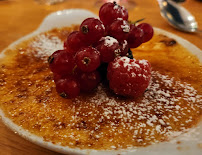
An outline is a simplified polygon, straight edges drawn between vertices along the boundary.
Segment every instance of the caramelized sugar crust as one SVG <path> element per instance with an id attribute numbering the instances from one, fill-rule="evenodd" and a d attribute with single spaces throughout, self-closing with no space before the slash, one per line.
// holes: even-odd
<path id="1" fill-rule="evenodd" d="M 63 48 L 63 41 L 70 32 L 79 27 L 75 26 L 70 28 L 56 29 L 39 35 L 18 45 L 15 49 L 10 49 L 5 52 L 6 57 L 2 58 L 0 64 L 0 107 L 8 118 L 12 119 L 13 122 L 35 134 L 44 138 L 45 141 L 49 141 L 55 144 L 60 144 L 64 146 L 94 149 L 115 149 L 126 148 L 136 146 L 146 146 L 158 142 L 168 140 L 178 134 L 185 132 L 190 128 L 196 125 L 201 116 L 202 86 L 201 88 L 202 74 L 202 68 L 197 58 L 191 54 L 174 40 L 160 34 L 156 34 L 150 42 L 144 44 L 138 48 L 133 50 L 134 57 L 137 59 L 148 59 L 152 66 L 152 79 L 150 85 L 142 97 L 131 99 L 115 96 L 103 83 L 93 92 L 89 94 L 82 94 L 77 98 L 70 100 L 61 98 L 56 92 L 52 74 L 48 67 L 47 58 L 54 50 Z"/>

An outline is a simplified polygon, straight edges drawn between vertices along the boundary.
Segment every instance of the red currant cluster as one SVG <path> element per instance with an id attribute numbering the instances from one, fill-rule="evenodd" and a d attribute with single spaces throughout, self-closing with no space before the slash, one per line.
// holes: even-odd
<path id="1" fill-rule="evenodd" d="M 114 3 L 105 3 L 100 9 L 99 14 L 100 20 L 95 18 L 87 18 L 81 23 L 79 31 L 75 31 L 69 34 L 66 41 L 64 43 L 64 49 L 56 51 L 50 56 L 48 60 L 51 71 L 54 73 L 54 80 L 56 84 L 56 90 L 62 97 L 69 98 L 75 98 L 81 91 L 86 92 L 90 91 L 97 87 L 101 80 L 100 70 L 104 66 L 111 64 L 110 67 L 104 69 L 107 73 L 108 79 L 110 83 L 110 88 L 113 89 L 116 94 L 127 96 L 137 96 L 136 93 L 123 93 L 116 89 L 122 89 L 122 87 L 116 88 L 114 86 L 114 82 L 121 83 L 112 77 L 116 76 L 121 77 L 119 74 L 130 74 L 138 72 L 139 75 L 149 76 L 149 78 L 144 78 L 147 84 L 143 87 L 144 91 L 148 85 L 150 77 L 150 63 L 142 61 L 144 68 L 146 67 L 143 72 L 147 71 L 149 73 L 143 74 L 141 69 L 141 64 L 136 64 L 134 59 L 129 62 L 128 54 L 129 48 L 135 48 L 151 39 L 153 35 L 153 28 L 149 24 L 145 23 L 140 24 L 137 26 L 128 22 L 128 13 L 125 8 Z M 138 79 L 143 86 L 144 80 Z M 114 72 L 114 69 L 121 70 L 121 72 Z M 121 64 L 114 67 L 113 63 Z M 126 68 L 121 69 L 120 65 Z M 115 75 L 111 75 L 112 73 L 116 73 Z M 138 65 L 140 68 L 134 68 L 137 67 Z M 138 82 L 134 80 L 131 81 Z"/>

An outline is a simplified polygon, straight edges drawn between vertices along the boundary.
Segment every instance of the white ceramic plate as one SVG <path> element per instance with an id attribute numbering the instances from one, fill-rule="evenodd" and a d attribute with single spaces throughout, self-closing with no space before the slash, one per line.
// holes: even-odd
<path id="1" fill-rule="evenodd" d="M 130 155 L 134 154 L 149 155 L 160 155 L 164 154 L 165 155 L 169 154 L 176 155 L 190 155 L 192 154 L 197 155 L 201 154 L 202 149 L 198 147 L 198 144 L 202 144 L 202 122 L 195 128 L 192 129 L 185 134 L 181 135 L 169 142 L 164 142 L 140 148 L 127 150 L 109 151 L 104 150 L 104 151 L 89 150 L 71 149 L 71 148 L 53 144 L 51 142 L 47 142 L 43 141 L 43 138 L 37 136 L 30 133 L 26 130 L 13 123 L 9 118 L 5 117 L 3 112 L 0 108 L 0 116 L 2 117 L 2 121 L 11 129 L 16 132 L 21 136 L 26 139 L 38 145 L 46 148 L 52 150 L 62 153 L 69 154 L 94 154 L 99 155 L 106 154 L 104 155 L 115 154 L 126 154 Z M 90 17 L 97 17 L 96 15 L 86 10 L 78 9 L 71 9 L 69 10 L 65 10 L 56 12 L 49 15 L 45 18 L 40 26 L 37 30 L 30 34 L 18 40 L 11 44 L 8 48 L 14 48 L 18 44 L 23 41 L 28 39 L 42 32 L 44 32 L 53 28 L 57 28 L 66 26 L 70 26 L 73 24 L 80 24 L 85 18 Z M 160 33 L 168 36 L 173 38 L 198 57 L 202 63 L 202 51 L 194 45 L 187 41 L 175 35 L 160 29 L 155 28 L 155 33 Z M 183 143 L 176 145 L 176 141 L 180 140 Z M 0 55 L 0 57 L 3 57 L 4 49 Z M 177 146 L 179 146 L 183 149 L 177 149 Z"/>

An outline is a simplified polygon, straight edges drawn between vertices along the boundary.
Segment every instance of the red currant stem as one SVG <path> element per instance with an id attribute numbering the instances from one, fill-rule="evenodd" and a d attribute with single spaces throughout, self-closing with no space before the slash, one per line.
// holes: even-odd
<path id="1" fill-rule="evenodd" d="M 84 57 L 83 61 L 82 61 L 84 65 L 88 65 L 91 61 L 92 60 L 88 57 Z"/>
<path id="2" fill-rule="evenodd" d="M 72 71 L 73 76 L 75 72 L 75 71 L 77 67 L 77 66 L 76 64 Z"/>
<path id="3" fill-rule="evenodd" d="M 134 21 L 129 21 L 130 24 L 134 24 L 135 25 L 140 22 L 146 19 L 144 18 L 137 20 L 133 22 Z"/>
<path id="4" fill-rule="evenodd" d="M 84 25 L 84 27 L 83 25 L 81 29 L 84 34 L 86 34 L 90 31 L 89 30 L 87 25 Z"/>
<path id="5" fill-rule="evenodd" d="M 48 63 L 51 64 L 53 62 L 54 58 L 53 56 L 49 56 L 48 59 Z"/>
<path id="6" fill-rule="evenodd" d="M 62 96 L 60 97 L 67 98 L 67 94 L 63 92 L 58 95 Z"/>

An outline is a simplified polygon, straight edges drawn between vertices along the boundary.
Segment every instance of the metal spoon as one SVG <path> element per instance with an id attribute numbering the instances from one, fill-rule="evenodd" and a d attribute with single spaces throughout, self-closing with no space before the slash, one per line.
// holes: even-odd
<path id="1" fill-rule="evenodd" d="M 161 10 L 161 16 L 165 18 L 169 23 L 170 24 L 176 28 L 182 31 L 189 32 L 202 32 L 202 30 L 198 30 L 198 25 L 193 15 L 189 12 L 183 7 L 178 4 L 177 3 L 170 0 L 158 0 L 159 5 Z"/>

